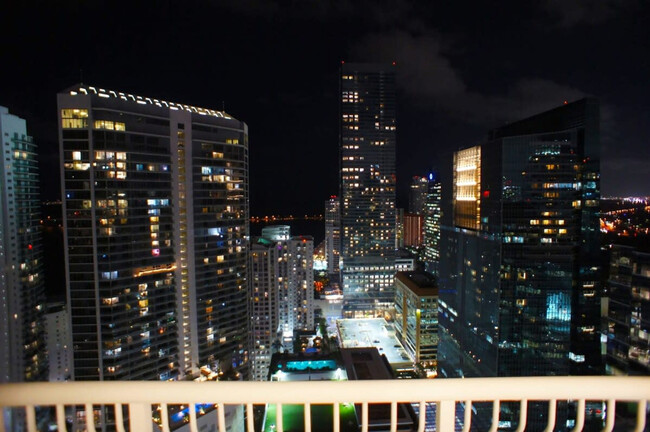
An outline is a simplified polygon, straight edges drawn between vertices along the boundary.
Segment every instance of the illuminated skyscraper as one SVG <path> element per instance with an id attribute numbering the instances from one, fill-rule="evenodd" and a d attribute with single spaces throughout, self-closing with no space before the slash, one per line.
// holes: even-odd
<path id="1" fill-rule="evenodd" d="M 490 131 L 488 143 L 455 152 L 453 163 L 451 198 L 443 201 L 452 205 L 443 214 L 446 223 L 441 238 L 439 320 L 440 324 L 439 373 L 443 376 L 528 376 L 602 374 L 599 334 L 601 285 L 600 279 L 599 200 L 599 106 L 594 99 L 584 99 Z M 547 422 L 543 418 L 548 406 L 531 402 L 528 406 L 528 427 L 541 430 Z M 520 404 L 505 403 L 501 412 L 503 422 L 517 422 Z M 569 426 L 571 422 L 567 405 L 558 405 L 556 424 Z M 490 418 L 492 407 L 476 404 L 477 419 L 480 424 Z"/>
<path id="2" fill-rule="evenodd" d="M 40 232 L 39 170 L 36 157 L 37 147 L 27 132 L 25 120 L 9 113 L 6 107 L 0 107 L 0 136 L 3 152 L 3 162 L 0 167 L 1 200 L 0 211 L 0 289 L 0 339 L 2 348 L 0 382 L 38 381 L 47 379 L 47 365 L 44 338 L 44 310 L 45 302 L 41 237 Z"/>
<path id="3" fill-rule="evenodd" d="M 339 199 L 335 196 L 331 196 L 329 200 L 325 201 L 325 250 L 327 262 L 327 270 L 329 274 L 339 273 L 340 267 L 339 263 L 341 243 L 340 203 Z"/>
<path id="4" fill-rule="evenodd" d="M 292 347 L 291 341 L 295 330 L 314 330 L 314 310 L 313 302 L 314 296 L 313 287 L 314 283 L 313 272 L 313 238 L 309 236 L 291 236 L 289 226 L 283 225 L 267 226 L 262 229 L 262 238 L 275 242 L 276 246 L 275 272 L 277 280 L 277 290 L 279 298 L 278 304 L 279 312 L 279 324 L 287 347 Z"/>
<path id="5" fill-rule="evenodd" d="M 394 296 L 395 214 L 395 154 L 396 150 L 395 67 L 390 65 L 344 63 L 341 67 L 340 80 L 340 185 L 342 241 L 341 250 L 341 265 L 344 299 L 344 315 L 348 317 L 375 315 L 391 307 Z"/>
<path id="6" fill-rule="evenodd" d="M 454 154 L 452 208 L 444 231 L 440 275 L 441 370 L 445 376 L 497 376 L 595 374 L 602 372 L 599 338 L 601 286 L 600 282 L 599 199 L 599 105 L 594 99 L 584 99 L 491 131 L 488 143 L 459 151 Z"/>
<path id="7" fill-rule="evenodd" d="M 48 365 L 46 353 L 44 320 L 45 306 L 45 297 L 43 273 L 43 252 L 40 227 L 39 173 L 37 157 L 37 146 L 27 132 L 25 120 L 9 113 L 7 108 L 0 106 L 0 137 L 2 160 L 0 165 L 0 382 L 46 381 L 48 377 Z M 24 410 L 5 410 L 4 417 L 9 430 L 24 430 Z M 43 419 L 42 412 L 37 412 L 39 424 Z M 4 426 L 0 420 L 0 429 Z"/>
<path id="8" fill-rule="evenodd" d="M 248 212 L 248 137 L 246 124 L 222 112 L 81 85 L 76 85 L 58 95 L 59 130 L 68 292 L 74 350 L 74 379 L 79 380 L 166 380 L 197 374 L 202 366 L 243 369 L 246 365 L 248 314 L 247 286 Z"/>
<path id="9" fill-rule="evenodd" d="M 282 247 L 276 248 L 276 242 L 260 237 L 254 241 L 251 247 L 250 261 L 251 277 L 250 287 L 251 291 L 249 296 L 251 320 L 251 376 L 254 381 L 266 381 L 272 354 L 276 351 L 276 346 L 281 345 L 281 331 L 279 325 L 279 286 L 276 272 L 282 255 Z"/>
<path id="10" fill-rule="evenodd" d="M 410 186 L 409 195 L 408 212 L 412 214 L 424 215 L 426 210 L 426 198 L 428 190 L 428 181 L 427 177 L 414 176 Z"/>
<path id="11" fill-rule="evenodd" d="M 0 106 L 0 135 L 3 159 L 0 169 L 1 199 L 0 216 L 0 383 L 47 380 L 47 365 L 44 332 L 45 300 L 40 226 L 39 173 L 36 155 L 36 145 L 27 133 L 25 120 L 9 113 L 7 108 Z"/>
<path id="12" fill-rule="evenodd" d="M 427 194 L 426 193 L 424 224 L 424 247 L 422 257 L 425 266 L 425 270 L 437 275 L 440 252 L 440 235 L 441 213 L 441 183 L 437 174 L 432 172 L 428 175 Z"/>

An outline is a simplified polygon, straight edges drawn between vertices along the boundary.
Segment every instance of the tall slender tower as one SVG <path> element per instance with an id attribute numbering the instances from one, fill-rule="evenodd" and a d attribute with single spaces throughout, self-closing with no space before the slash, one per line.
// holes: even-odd
<path id="1" fill-rule="evenodd" d="M 432 172 L 428 174 L 427 191 L 425 205 L 424 228 L 424 247 L 422 259 L 425 265 L 425 270 L 437 276 L 440 253 L 440 245 L 441 205 L 441 183 L 437 173 Z"/>
<path id="2" fill-rule="evenodd" d="M 340 258 L 341 236 L 340 213 L 340 202 L 336 196 L 331 196 L 329 200 L 325 201 L 325 247 L 327 263 L 327 270 L 329 274 L 338 274 L 340 270 L 339 260 Z"/>
<path id="3" fill-rule="evenodd" d="M 44 329 L 44 307 L 45 300 L 40 225 L 39 174 L 36 156 L 36 146 L 31 137 L 27 135 L 25 120 L 9 113 L 7 108 L 0 106 L 0 137 L 2 141 L 3 161 L 0 167 L 0 179 L 2 187 L 0 222 L 0 265 L 2 269 L 0 276 L 0 339 L 3 348 L 0 366 L 0 382 L 38 381 L 47 379 L 47 363 L 45 358 Z"/>
<path id="4" fill-rule="evenodd" d="M 272 354 L 282 347 L 281 342 L 282 333 L 280 328 L 279 305 L 279 285 L 276 273 L 279 267 L 278 259 L 282 259 L 282 247 L 278 250 L 276 242 L 260 237 L 251 244 L 250 262 L 251 278 L 250 287 L 251 343 L 251 379 L 257 381 L 267 381 Z"/>
<path id="5" fill-rule="evenodd" d="M 340 72 L 340 189 L 341 211 L 341 265 L 344 299 L 344 315 L 348 317 L 376 316 L 391 308 L 394 296 L 395 218 L 396 177 L 395 172 L 396 146 L 396 102 L 395 65 L 343 63 Z"/>
<path id="6" fill-rule="evenodd" d="M 274 225 L 262 228 L 262 238 L 276 244 L 275 274 L 277 279 L 279 322 L 284 338 L 288 341 L 292 339 L 295 330 L 310 330 L 314 328 L 313 285 L 313 238 L 309 236 L 291 236 L 289 225 Z"/>
<path id="7" fill-rule="evenodd" d="M 410 186 L 409 195 L 408 212 L 412 214 L 424 215 L 426 212 L 426 201 L 428 189 L 428 177 L 414 176 Z"/>
<path id="8" fill-rule="evenodd" d="M 246 124 L 222 112 L 76 84 L 58 95 L 59 133 L 65 231 L 65 253 L 69 302 L 74 350 L 74 379 L 79 380 L 168 380 L 197 374 L 201 366 L 244 369 L 247 361 L 248 305 L 247 301 L 248 197 L 248 136 Z"/>
<path id="9" fill-rule="evenodd" d="M 40 225 L 39 173 L 36 155 L 36 145 L 27 133 L 25 120 L 9 113 L 7 108 L 0 106 L 0 136 L 2 152 L 2 162 L 0 166 L 0 335 L 0 383 L 47 380 L 48 373 L 44 329 L 45 297 Z M 24 421 L 24 414 L 18 410 L 5 413 L 9 428 L 19 430 Z"/>

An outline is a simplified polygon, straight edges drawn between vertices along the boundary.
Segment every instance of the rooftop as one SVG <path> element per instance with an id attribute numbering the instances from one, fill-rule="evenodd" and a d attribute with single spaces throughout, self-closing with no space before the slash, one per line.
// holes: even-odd
<path id="1" fill-rule="evenodd" d="M 418 296 L 438 296 L 438 286 L 436 277 L 430 273 L 422 271 L 413 271 L 409 272 L 397 272 L 395 278 Z"/>
<path id="2" fill-rule="evenodd" d="M 182 110 L 202 115 L 234 120 L 233 118 L 224 111 L 220 111 L 204 108 L 147 97 L 135 95 L 129 93 L 119 92 L 91 86 L 87 86 L 83 84 L 77 84 L 63 91 L 73 96 L 80 95 L 95 95 L 102 98 L 111 98 L 120 99 L 128 102 L 129 101 L 144 105 L 152 105 L 173 110 Z"/>

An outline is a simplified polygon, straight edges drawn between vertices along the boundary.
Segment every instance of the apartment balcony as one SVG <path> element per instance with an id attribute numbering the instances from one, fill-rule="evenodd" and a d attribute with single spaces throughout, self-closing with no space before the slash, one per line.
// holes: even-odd
<path id="1" fill-rule="evenodd" d="M 414 380 L 245 382 L 83 382 L 0 384 L 0 431 L 5 431 L 5 408 L 21 408 L 13 412 L 24 412 L 28 431 L 37 431 L 37 408 L 50 407 L 60 431 L 66 429 L 65 413 L 73 406 L 83 406 L 87 412 L 96 412 L 100 406 L 115 406 L 114 415 L 118 431 L 147 432 L 157 430 L 170 431 L 169 409 L 183 404 L 188 410 L 183 427 L 193 432 L 199 432 L 196 407 L 207 403 L 214 407 L 215 424 L 205 430 L 226 431 L 226 406 L 241 406 L 246 415 L 241 424 L 230 429 L 254 431 L 254 406 L 272 407 L 275 414 L 272 425 L 266 425 L 268 430 L 280 432 L 288 429 L 290 421 L 295 432 L 296 419 L 287 417 L 288 413 L 295 412 L 295 405 L 300 406 L 299 430 L 314 431 L 322 429 L 323 419 L 317 419 L 312 408 L 326 404 L 332 417 L 325 419 L 334 432 L 349 430 L 350 424 L 341 423 L 342 411 L 351 408 L 356 421 L 355 430 L 367 432 L 375 430 L 398 431 L 404 430 L 469 431 L 477 411 L 470 408 L 479 404 L 490 413 L 485 429 L 492 431 L 503 429 L 522 431 L 533 429 L 529 421 L 531 409 L 538 410 L 543 406 L 543 426 L 535 425 L 534 430 L 584 430 L 586 421 L 594 418 L 588 407 L 600 401 L 604 409 L 597 421 L 604 430 L 646 430 L 647 402 L 650 398 L 650 377 L 523 377 Z M 374 417 L 376 404 L 383 404 L 383 412 L 387 414 L 384 424 L 378 424 Z M 88 431 L 101 430 L 101 425 L 95 423 L 97 416 L 90 415 L 85 426 Z M 411 424 L 406 426 L 400 421 L 404 406 L 413 414 Z M 569 405 L 573 417 L 568 424 L 556 424 Z M 636 414 L 623 418 L 612 413 L 618 413 L 617 404 Z M 511 407 L 508 412 L 516 416 L 504 422 L 505 406 Z M 152 421 L 152 412 L 161 413 L 158 424 Z"/>

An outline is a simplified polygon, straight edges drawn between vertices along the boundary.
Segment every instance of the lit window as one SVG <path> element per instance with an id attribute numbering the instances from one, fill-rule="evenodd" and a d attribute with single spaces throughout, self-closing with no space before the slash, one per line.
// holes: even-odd
<path id="1" fill-rule="evenodd" d="M 64 129 L 82 129 L 87 127 L 88 109 L 61 109 L 62 127 Z"/>

